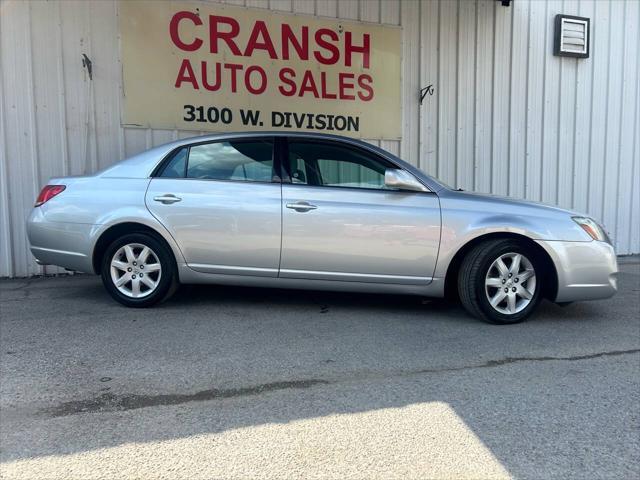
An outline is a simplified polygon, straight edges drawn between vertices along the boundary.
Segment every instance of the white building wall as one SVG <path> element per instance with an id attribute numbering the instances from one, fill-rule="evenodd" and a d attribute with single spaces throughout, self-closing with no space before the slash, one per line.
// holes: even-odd
<path id="1" fill-rule="evenodd" d="M 603 221 L 612 233 L 619 253 L 640 253 L 640 37 L 640 0 L 515 0 L 509 8 L 493 0 L 396 1 L 392 0 L 239 0 L 227 3 L 403 26 L 403 142 L 371 140 L 450 184 L 466 189 L 538 200 L 586 212 Z M 120 127 L 121 87 L 116 1 L 34 1 L 0 0 L 0 276 L 21 276 L 45 272 L 32 261 L 23 225 L 40 188 L 51 176 L 87 174 L 152 146 L 199 132 L 126 128 Z M 557 12 L 592 18 L 591 58 L 579 60 L 552 56 L 553 22 Z M 90 82 L 80 61 L 83 52 L 93 60 L 94 76 Z M 436 92 L 419 105 L 419 88 L 432 84 Z M 47 266 L 46 273 L 55 273 L 58 269 Z"/>

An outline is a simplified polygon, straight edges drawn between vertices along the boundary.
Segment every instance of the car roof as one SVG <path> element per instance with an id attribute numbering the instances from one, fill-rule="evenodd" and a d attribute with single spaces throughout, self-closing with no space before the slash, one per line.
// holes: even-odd
<path id="1" fill-rule="evenodd" d="M 362 140 L 333 134 L 306 132 L 260 131 L 246 131 L 244 132 L 227 132 L 196 136 L 177 140 L 161 145 L 152 148 L 139 154 L 124 160 L 98 173 L 98 176 L 107 177 L 132 178 L 149 177 L 155 168 L 164 157 L 175 149 L 182 146 L 219 140 L 263 137 L 281 137 L 322 140 L 326 140 L 359 147 L 379 155 L 400 167 L 411 172 L 417 177 L 431 190 L 435 192 L 448 187 L 395 155 L 375 145 Z"/>
<path id="2" fill-rule="evenodd" d="M 334 134 L 307 132 L 260 131 L 256 131 L 245 131 L 225 132 L 202 135 L 177 140 L 170 142 L 164 145 L 173 145 L 175 147 L 187 144 L 196 143 L 233 138 L 244 138 L 242 137 L 252 138 L 264 136 L 269 137 L 294 137 L 299 138 L 322 139 L 360 145 L 364 147 L 376 146 L 363 140 Z"/>

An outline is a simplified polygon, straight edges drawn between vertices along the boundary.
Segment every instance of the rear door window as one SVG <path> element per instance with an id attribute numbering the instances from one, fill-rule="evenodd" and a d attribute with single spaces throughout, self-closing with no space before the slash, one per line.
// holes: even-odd
<path id="1" fill-rule="evenodd" d="M 257 182 L 271 182 L 274 178 L 274 143 L 271 138 L 263 139 L 214 142 L 183 147 L 172 153 L 156 176 L 163 178 L 185 178 L 223 180 Z"/>
<path id="2" fill-rule="evenodd" d="M 186 174 L 187 178 L 260 182 L 271 182 L 274 176 L 273 143 L 272 139 L 256 140 L 226 141 L 196 145 L 190 147 Z"/>

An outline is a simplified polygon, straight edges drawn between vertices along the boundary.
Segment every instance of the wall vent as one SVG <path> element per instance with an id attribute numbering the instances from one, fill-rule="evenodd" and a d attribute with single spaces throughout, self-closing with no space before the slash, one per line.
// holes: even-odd
<path id="1" fill-rule="evenodd" d="M 564 15 L 556 15 L 555 22 L 554 55 L 581 58 L 585 58 L 589 57 L 589 38 L 590 20 L 589 18 Z"/>

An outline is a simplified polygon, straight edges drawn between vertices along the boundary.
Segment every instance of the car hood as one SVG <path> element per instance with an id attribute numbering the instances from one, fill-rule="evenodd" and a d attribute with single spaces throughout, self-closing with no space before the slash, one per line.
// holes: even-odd
<path id="1" fill-rule="evenodd" d="M 514 208 L 518 211 L 523 210 L 546 212 L 549 214 L 556 214 L 572 216 L 588 216 L 580 212 L 551 205 L 545 203 L 503 196 L 463 191 L 456 191 L 450 190 L 449 193 L 451 197 L 467 200 L 474 202 L 480 202 L 488 206 L 493 206 L 497 209 L 501 207 L 506 208 Z"/>
<path id="2" fill-rule="evenodd" d="M 511 232 L 525 235 L 533 239 L 548 240 L 577 241 L 591 241 L 588 236 L 571 217 L 583 215 L 574 211 L 541 203 L 499 196 L 452 190 L 437 192 L 441 202 L 443 227 L 455 230 L 458 234 L 467 235 L 474 235 L 495 232 Z"/>

